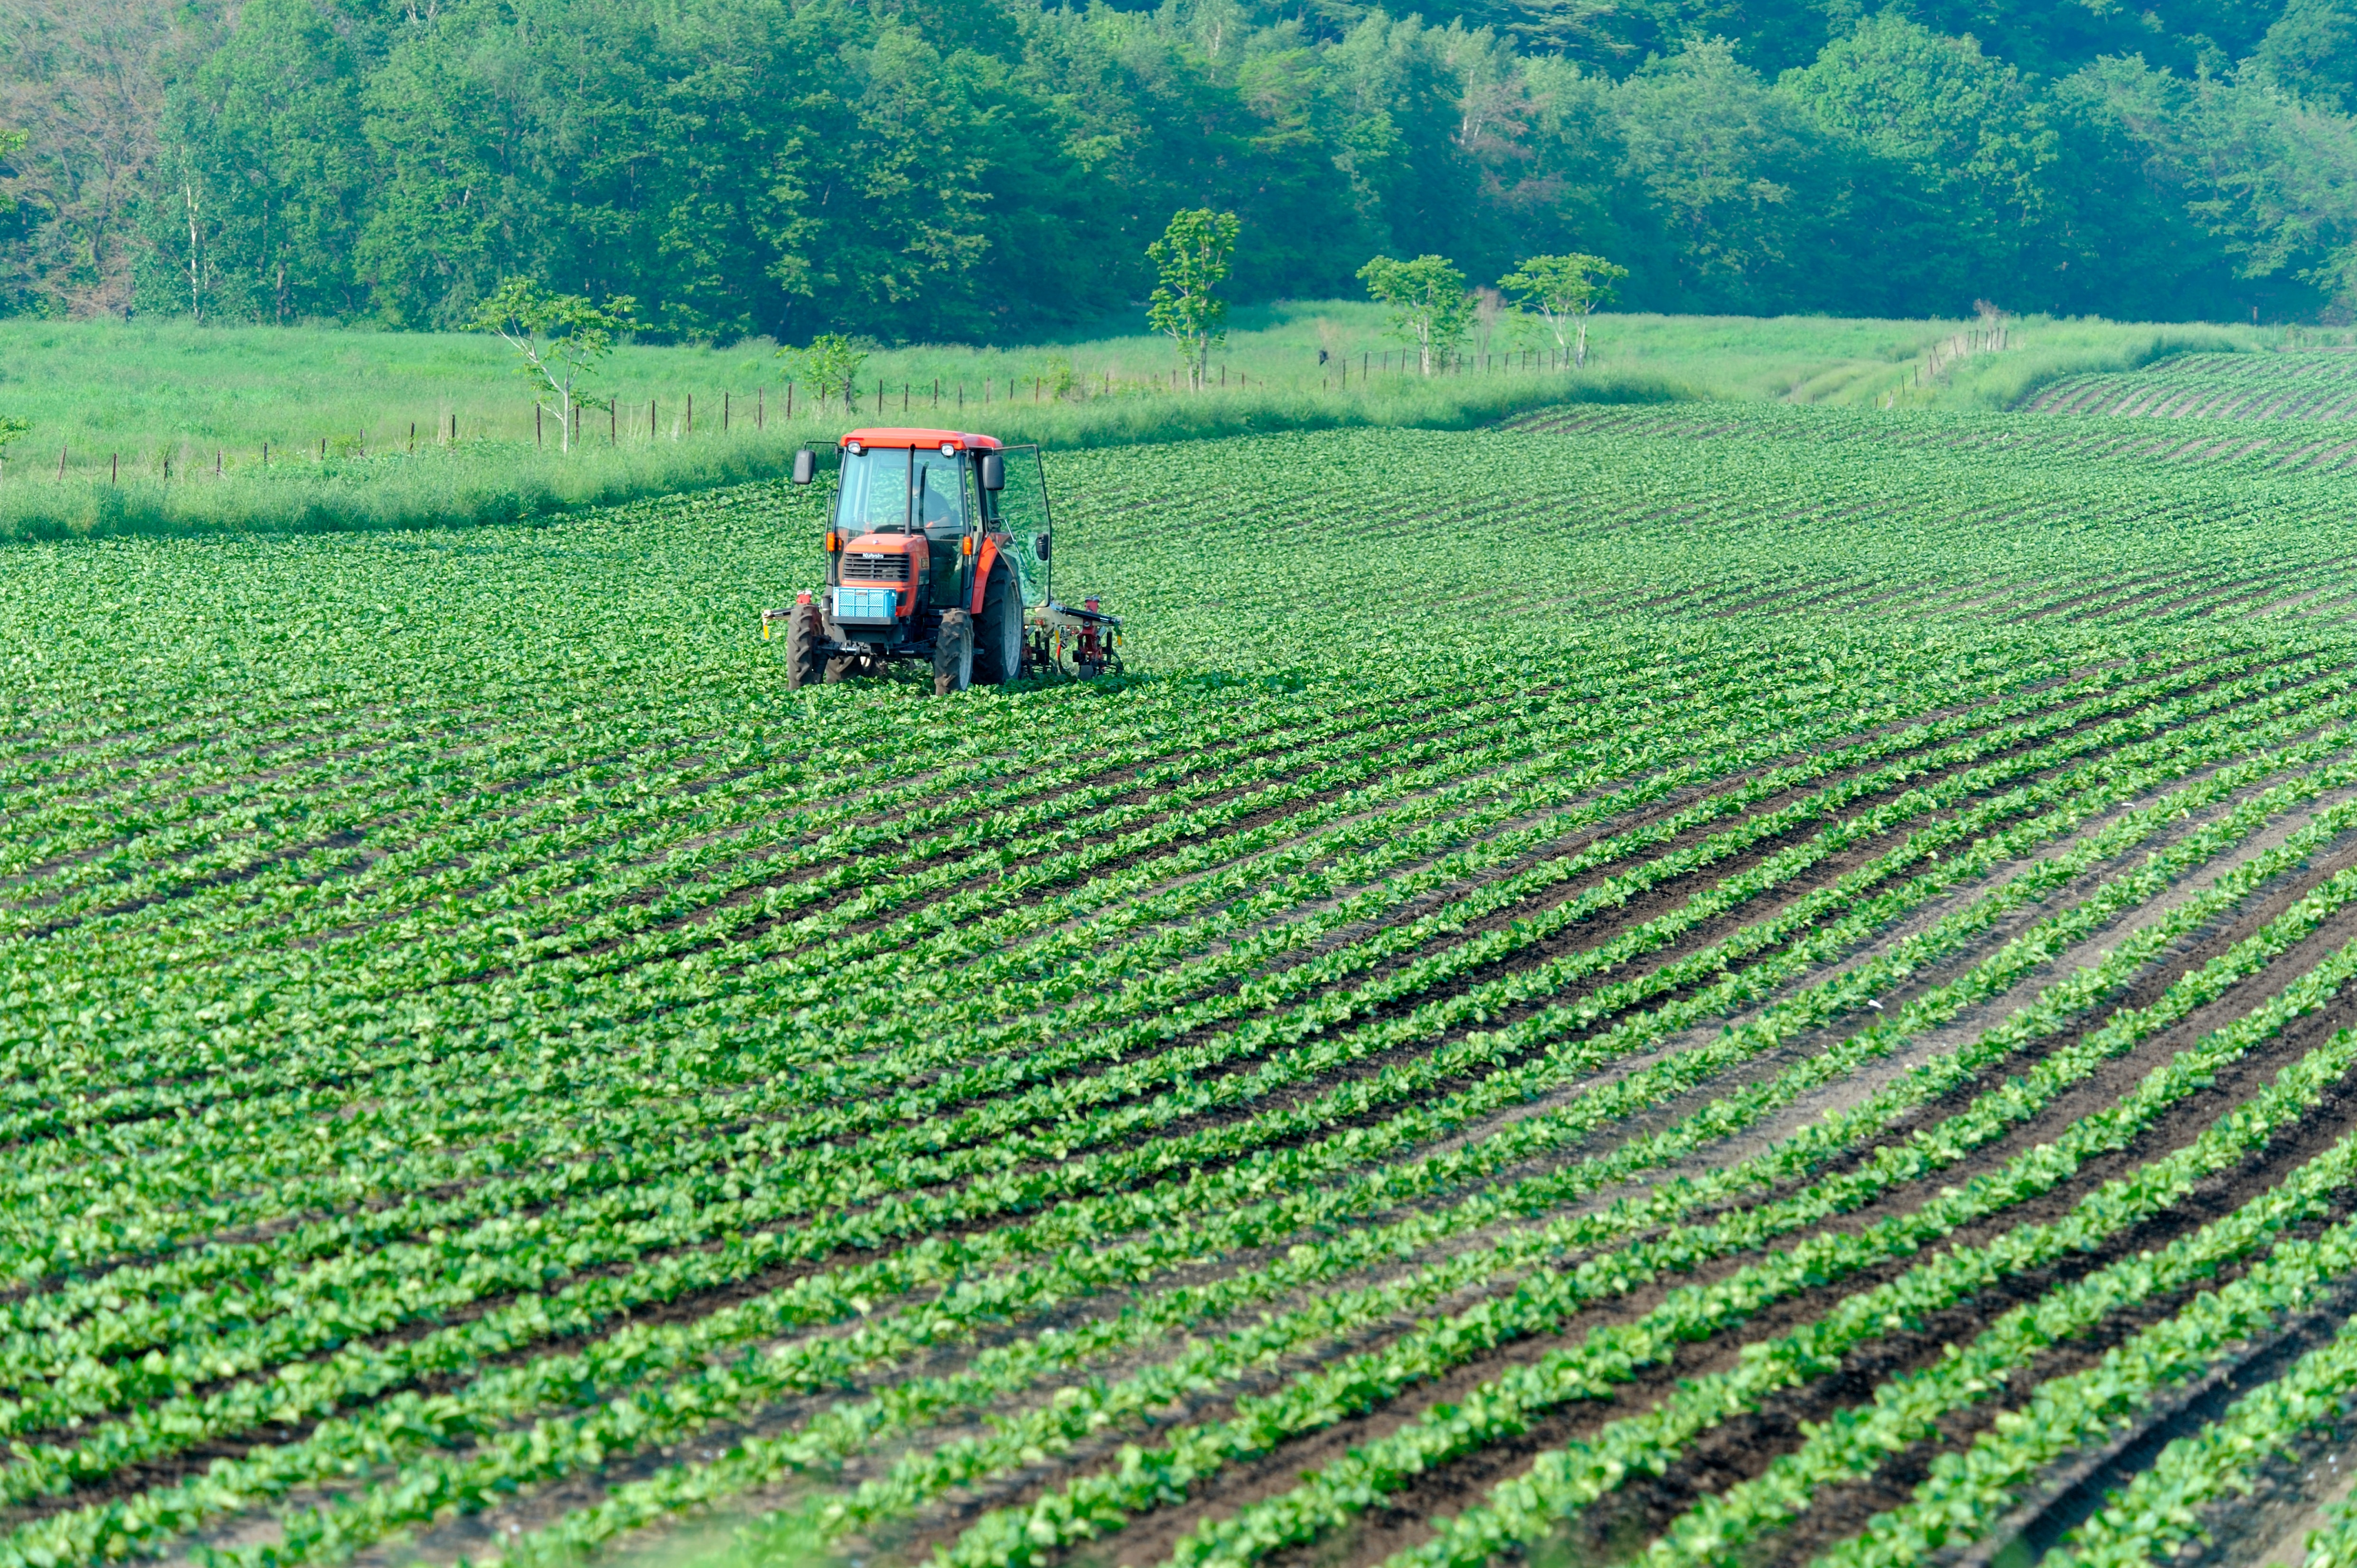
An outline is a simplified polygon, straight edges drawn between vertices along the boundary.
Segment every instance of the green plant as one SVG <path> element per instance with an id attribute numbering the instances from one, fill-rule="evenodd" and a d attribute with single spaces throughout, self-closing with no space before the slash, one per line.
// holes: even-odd
<path id="1" fill-rule="evenodd" d="M 806 382 L 823 401 L 831 394 L 841 393 L 847 413 L 855 405 L 858 373 L 871 355 L 845 334 L 827 333 L 817 336 L 802 349 L 780 348 L 775 353 L 785 361 L 787 379 Z"/>

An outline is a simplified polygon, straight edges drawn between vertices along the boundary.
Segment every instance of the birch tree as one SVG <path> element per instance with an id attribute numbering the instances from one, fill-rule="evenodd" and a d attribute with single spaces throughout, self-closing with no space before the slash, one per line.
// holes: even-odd
<path id="1" fill-rule="evenodd" d="M 1160 279 L 1149 300 L 1148 321 L 1153 329 L 1170 338 L 1177 346 L 1193 390 L 1201 391 L 1207 381 L 1209 349 L 1224 342 L 1226 305 L 1214 292 L 1229 273 L 1242 222 L 1233 212 L 1216 212 L 1208 208 L 1175 213 L 1163 237 L 1148 246 L 1146 253 L 1159 270 Z"/>
<path id="2" fill-rule="evenodd" d="M 1610 301 L 1613 284 L 1629 276 L 1627 269 L 1591 254 L 1574 254 L 1531 257 L 1500 281 L 1500 289 L 1544 317 L 1560 349 L 1566 347 L 1565 322 L 1576 323 L 1575 366 L 1585 367 L 1588 318 L 1598 306 Z"/>
<path id="3" fill-rule="evenodd" d="M 1465 287 L 1465 275 L 1439 255 L 1426 254 L 1407 262 L 1378 255 L 1357 274 L 1374 300 L 1392 307 L 1391 330 L 1415 346 L 1422 375 L 1431 376 L 1437 356 L 1445 364 L 1448 352 L 1462 338 L 1475 313 L 1475 302 Z"/>

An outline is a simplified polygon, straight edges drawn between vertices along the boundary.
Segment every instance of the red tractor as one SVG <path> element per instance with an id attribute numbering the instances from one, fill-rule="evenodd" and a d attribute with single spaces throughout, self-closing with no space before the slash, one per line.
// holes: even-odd
<path id="1" fill-rule="evenodd" d="M 791 609 L 763 611 L 765 639 L 773 621 L 785 620 L 789 687 L 882 671 L 891 660 L 928 660 L 938 693 L 1012 682 L 1028 672 L 1060 671 L 1068 649 L 1084 676 L 1120 671 L 1120 622 L 1090 601 L 1079 611 L 1056 605 L 1049 594 L 1052 526 L 1038 447 L 1008 447 L 989 435 L 933 429 L 874 428 L 855 431 L 841 438 L 836 502 L 824 538 L 825 576 L 821 590 L 801 592 Z M 805 486 L 816 478 L 816 454 L 796 453 L 791 481 Z"/>

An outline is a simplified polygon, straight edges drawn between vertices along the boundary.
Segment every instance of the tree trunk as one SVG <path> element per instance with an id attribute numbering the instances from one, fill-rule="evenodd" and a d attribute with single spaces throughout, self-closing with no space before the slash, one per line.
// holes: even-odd
<path id="1" fill-rule="evenodd" d="M 188 270 L 191 289 L 191 317 L 199 323 L 202 319 L 200 285 L 199 246 L 197 208 L 191 185 L 184 180 L 184 191 L 189 239 Z"/>
<path id="2" fill-rule="evenodd" d="M 1587 327 L 1587 316 L 1583 312 L 1578 322 L 1577 345 L 1575 352 L 1575 368 L 1584 368 L 1586 356 L 1586 344 Z"/>

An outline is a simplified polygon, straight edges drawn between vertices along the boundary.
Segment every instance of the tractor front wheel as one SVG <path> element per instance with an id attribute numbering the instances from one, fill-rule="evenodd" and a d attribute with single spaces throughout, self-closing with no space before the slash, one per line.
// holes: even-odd
<path id="1" fill-rule="evenodd" d="M 983 608 L 975 627 L 974 677 L 984 684 L 1004 685 L 1015 682 L 1020 674 L 1023 662 L 1023 621 L 1021 602 L 1006 568 L 1000 564 L 993 569 L 986 585 Z"/>
<path id="2" fill-rule="evenodd" d="M 787 678 L 790 690 L 798 690 L 823 678 L 824 660 L 820 650 L 825 639 L 823 619 L 816 605 L 801 605 L 796 607 L 791 620 L 787 642 Z"/>
<path id="3" fill-rule="evenodd" d="M 934 646 L 933 663 L 935 695 L 967 690 L 972 682 L 974 663 L 974 622 L 970 612 L 954 608 L 942 614 Z"/>

